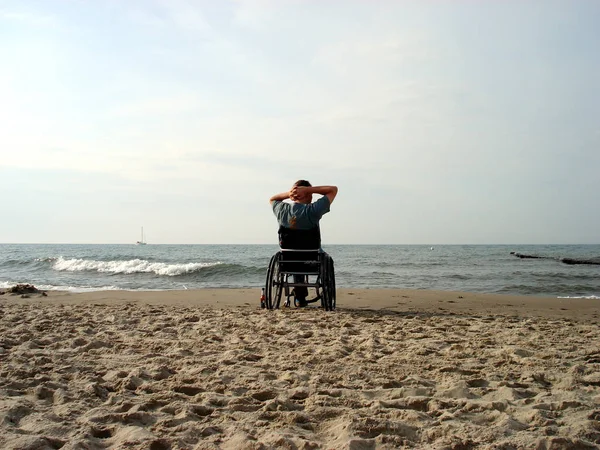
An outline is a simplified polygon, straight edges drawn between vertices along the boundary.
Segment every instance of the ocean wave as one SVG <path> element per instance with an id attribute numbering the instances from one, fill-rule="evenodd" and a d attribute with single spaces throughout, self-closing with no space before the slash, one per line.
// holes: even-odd
<path id="1" fill-rule="evenodd" d="M 598 276 L 595 272 L 591 273 L 569 273 L 551 272 L 546 273 L 535 273 L 527 274 L 524 278 L 528 277 L 537 282 L 543 283 L 552 282 L 556 283 L 558 279 L 559 280 L 563 280 L 569 282 L 574 282 L 585 283 L 589 281 L 593 282 L 597 280 Z"/>
<path id="2" fill-rule="evenodd" d="M 445 278 L 455 280 L 468 280 L 472 277 L 467 276 L 469 275 L 461 274 L 448 274 L 443 276 L 440 278 Z M 487 278 L 483 276 L 481 277 L 478 278 Z"/>
<path id="3" fill-rule="evenodd" d="M 189 274 L 183 274 L 186 278 L 190 278 L 196 280 L 201 280 L 205 281 L 210 280 L 221 281 L 233 278 L 234 279 L 240 277 L 246 277 L 265 276 L 267 270 L 266 266 L 259 267 L 255 266 L 248 266 L 237 264 L 220 264 L 204 268 L 202 271 L 196 272 Z"/>
<path id="4" fill-rule="evenodd" d="M 126 289 L 115 286 L 72 286 L 40 285 L 35 286 L 40 290 L 49 291 L 59 291 L 77 293 L 91 292 L 102 291 L 125 290 Z"/>
<path id="5" fill-rule="evenodd" d="M 398 268 L 402 269 L 415 267 L 418 268 L 426 268 L 436 266 L 443 266 L 450 265 L 446 262 L 422 261 L 407 261 L 394 262 L 390 261 L 380 261 L 374 262 L 368 261 L 364 261 L 364 265 L 368 265 L 372 267 L 383 268 Z"/>
<path id="6" fill-rule="evenodd" d="M 0 262 L 0 266 L 6 267 L 9 268 L 15 266 L 24 266 L 30 264 L 31 262 L 30 260 L 22 259 L 8 259 Z"/>
<path id="7" fill-rule="evenodd" d="M 162 276 L 176 276 L 194 273 L 223 264 L 221 262 L 209 263 L 186 263 L 172 264 L 159 262 L 155 262 L 139 259 L 127 260 L 105 261 L 79 259 L 75 258 L 71 259 L 66 259 L 60 257 L 55 259 L 52 268 L 57 271 L 74 272 L 83 272 L 90 271 L 102 273 L 120 274 L 152 273 Z"/>
<path id="8" fill-rule="evenodd" d="M 499 289 L 495 289 L 495 293 L 515 295 L 527 295 L 562 296 L 566 296 L 570 295 L 574 297 L 586 298 L 594 294 L 588 294 L 586 293 L 596 289 L 590 288 L 590 286 L 581 284 L 553 283 L 547 283 L 543 285 L 534 283 L 532 284 L 517 284 L 507 285 Z"/>
<path id="9" fill-rule="evenodd" d="M 61 285 L 39 284 L 35 284 L 36 288 L 43 291 L 57 291 L 80 292 L 89 292 L 109 290 L 124 290 L 116 286 L 79 286 Z M 15 286 L 19 284 L 32 284 L 27 281 L 21 281 L 17 282 L 11 281 L 0 281 L 0 289 L 8 289 Z"/>

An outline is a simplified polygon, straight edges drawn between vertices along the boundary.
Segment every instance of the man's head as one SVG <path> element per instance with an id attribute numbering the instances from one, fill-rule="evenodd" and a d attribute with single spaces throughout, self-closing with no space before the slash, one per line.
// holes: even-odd
<path id="1" fill-rule="evenodd" d="M 293 186 L 299 186 L 310 187 L 312 186 L 310 182 L 306 180 L 299 180 L 295 182 Z"/>
<path id="2" fill-rule="evenodd" d="M 312 194 L 310 193 L 305 193 L 293 198 L 294 202 L 308 204 L 312 203 Z M 298 187 L 310 187 L 312 186 L 310 182 L 306 180 L 299 180 L 294 183 L 293 188 Z"/>

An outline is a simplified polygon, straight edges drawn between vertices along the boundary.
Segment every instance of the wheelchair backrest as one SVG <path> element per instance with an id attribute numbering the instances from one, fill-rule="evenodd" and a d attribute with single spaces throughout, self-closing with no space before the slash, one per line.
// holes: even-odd
<path id="1" fill-rule="evenodd" d="M 317 275 L 320 273 L 321 255 L 318 250 L 288 250 L 282 249 L 279 264 L 279 271 L 283 273 L 294 274 L 308 274 Z"/>
<path id="2" fill-rule="evenodd" d="M 321 245 L 320 227 L 316 227 L 308 230 L 292 229 L 280 226 L 278 233 L 279 237 L 279 244 L 281 249 L 313 250 L 320 249 Z"/>

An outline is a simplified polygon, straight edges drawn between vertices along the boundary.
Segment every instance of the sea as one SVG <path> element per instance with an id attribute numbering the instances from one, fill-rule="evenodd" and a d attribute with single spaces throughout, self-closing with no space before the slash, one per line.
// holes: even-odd
<path id="1" fill-rule="evenodd" d="M 540 296 L 600 298 L 600 245 L 331 245 L 323 248 L 334 258 L 337 288 L 391 288 L 437 290 Z M 0 244 L 0 288 L 7 288 L 19 283 L 28 283 L 45 290 L 62 290 L 78 292 L 109 290 L 173 290 L 207 288 L 258 288 L 264 286 L 269 259 L 279 248 L 275 245 L 85 245 L 73 244 Z M 589 264 L 566 264 L 564 260 L 584 261 Z M 522 258 L 510 253 L 532 256 L 539 258 Z"/>

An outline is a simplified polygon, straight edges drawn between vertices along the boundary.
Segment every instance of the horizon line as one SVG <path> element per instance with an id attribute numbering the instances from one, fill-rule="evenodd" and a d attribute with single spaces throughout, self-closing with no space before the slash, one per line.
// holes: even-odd
<path id="1" fill-rule="evenodd" d="M 331 246 L 426 246 L 430 247 L 441 246 L 515 246 L 522 245 L 545 246 L 552 245 L 556 246 L 565 245 L 600 245 L 600 243 L 452 243 L 450 244 L 438 243 L 348 243 L 330 243 L 323 246 Z M 0 242 L 0 245 L 108 245 L 139 246 L 135 243 L 101 243 L 79 242 Z M 190 245 L 212 245 L 231 246 L 235 245 L 254 246 L 278 246 L 278 243 L 146 243 L 145 246 L 162 246 L 175 245 L 179 246 Z"/>

